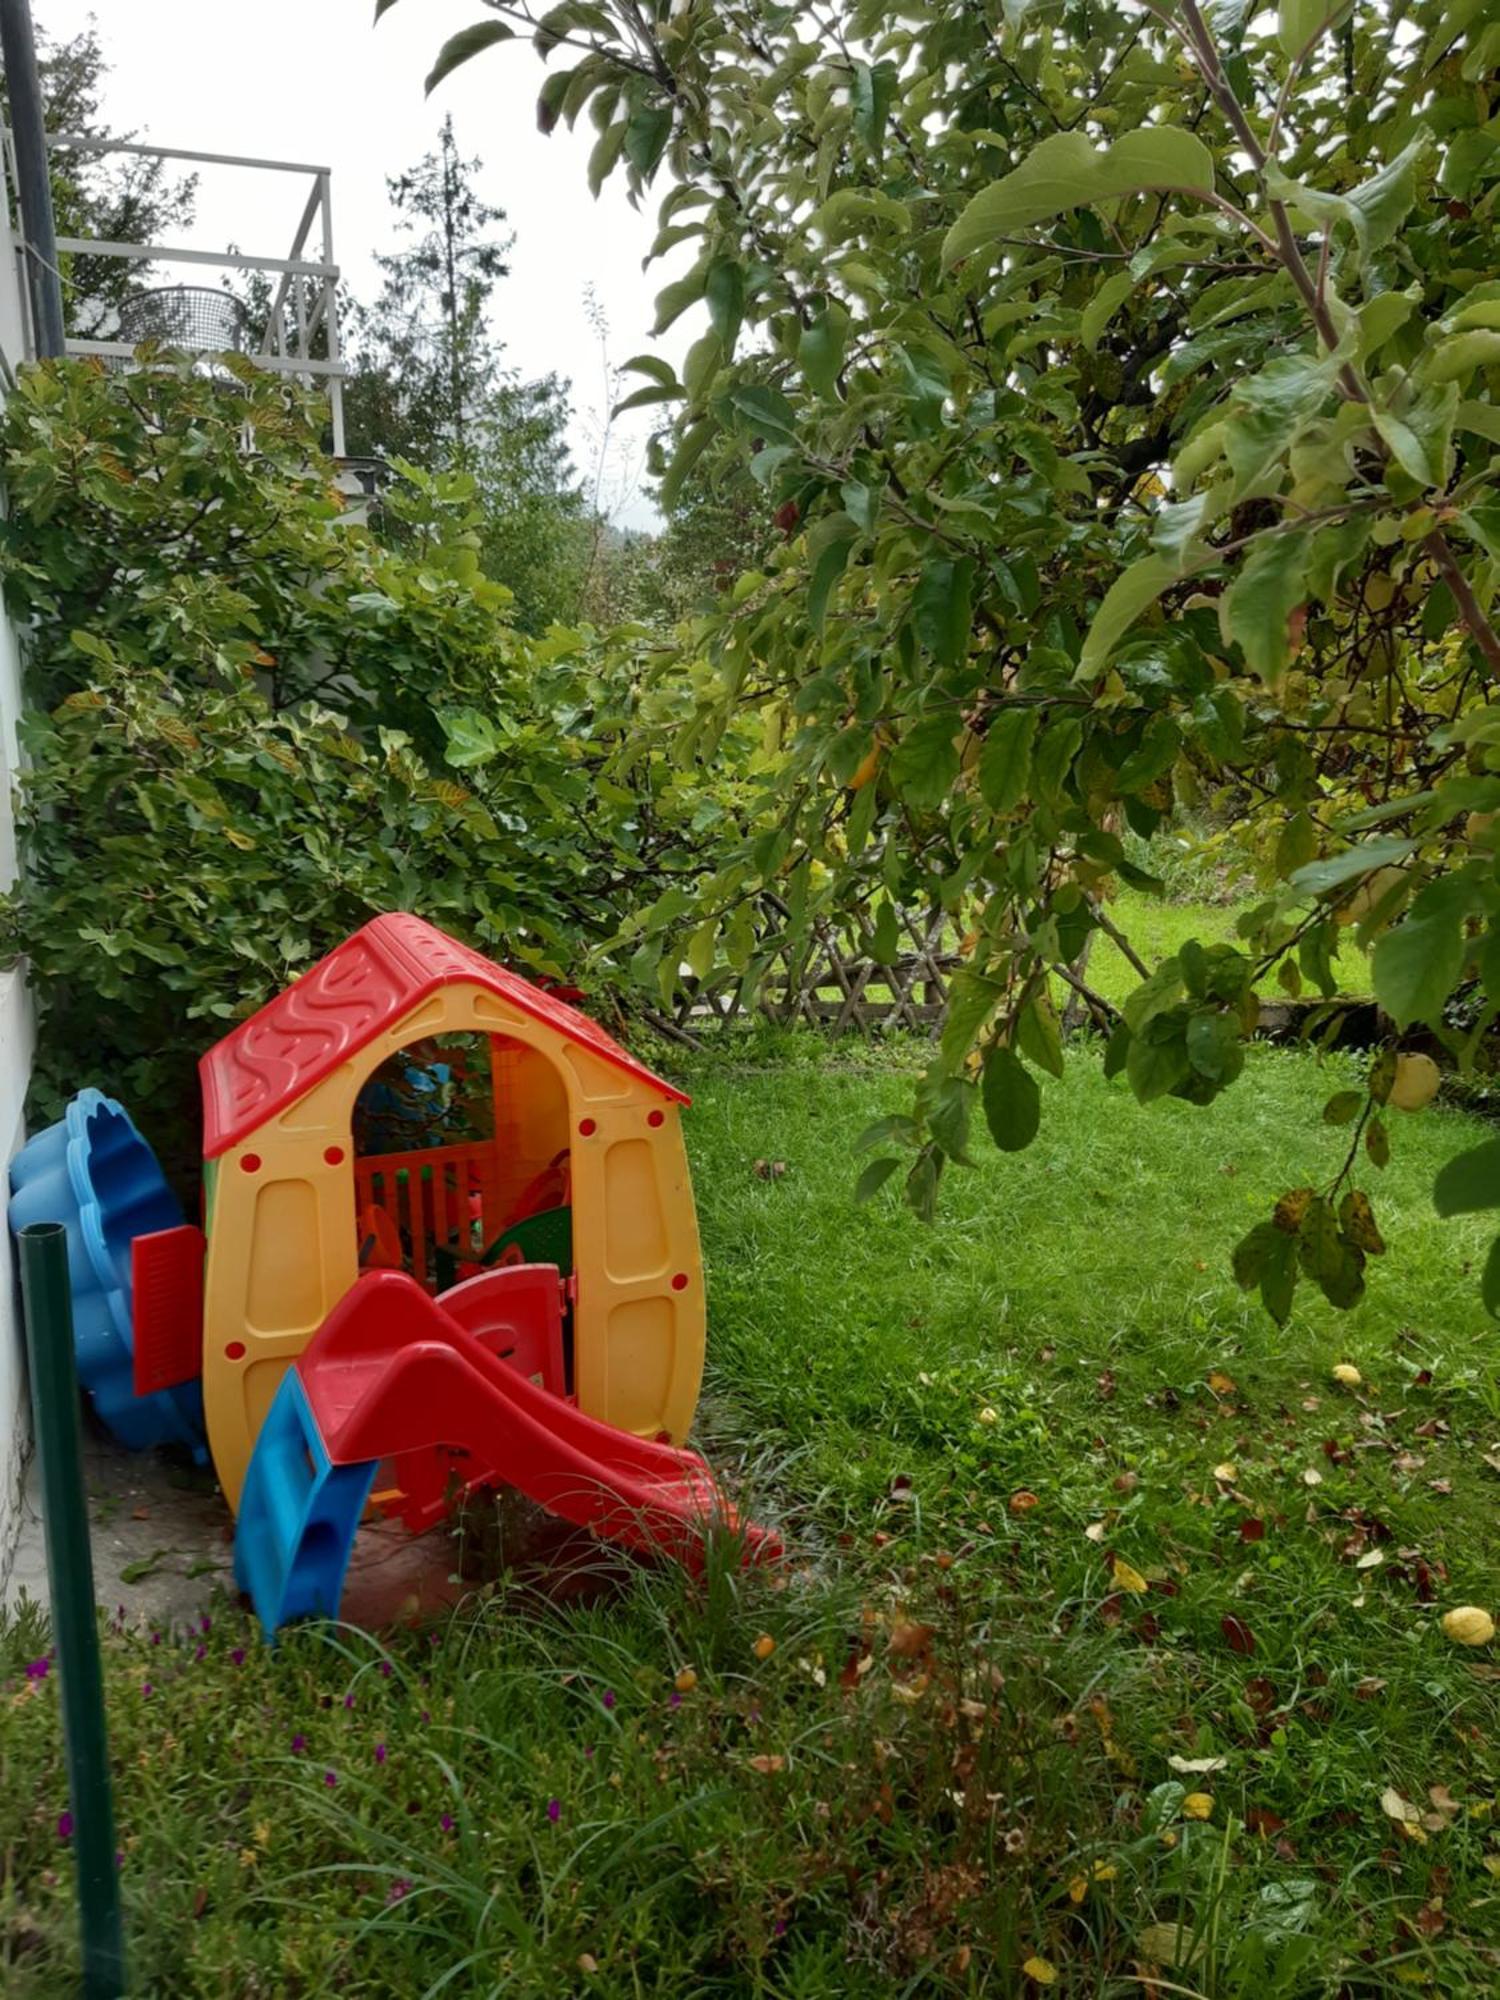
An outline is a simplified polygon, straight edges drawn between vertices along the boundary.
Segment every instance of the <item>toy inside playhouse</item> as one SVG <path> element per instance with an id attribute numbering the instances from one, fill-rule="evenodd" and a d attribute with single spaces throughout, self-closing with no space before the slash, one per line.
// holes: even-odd
<path id="1" fill-rule="evenodd" d="M 737 1524 L 702 1459 L 679 1448 L 696 1404 L 703 1360 L 704 1288 L 679 1110 L 688 1100 L 572 1005 L 408 915 L 377 917 L 203 1056 L 203 1228 L 183 1220 L 150 1151 L 121 1106 L 90 1088 L 16 1158 L 11 1225 L 48 1220 L 67 1225 L 80 1379 L 105 1423 L 132 1446 L 174 1441 L 211 1456 L 236 1522 L 236 1574 L 269 1630 L 295 1616 L 336 1611 L 355 1531 L 370 1506 L 424 1528 L 467 1490 L 507 1483 L 596 1534 L 698 1563 L 712 1522 L 734 1525 L 748 1554 L 772 1552 L 775 1538 Z"/>

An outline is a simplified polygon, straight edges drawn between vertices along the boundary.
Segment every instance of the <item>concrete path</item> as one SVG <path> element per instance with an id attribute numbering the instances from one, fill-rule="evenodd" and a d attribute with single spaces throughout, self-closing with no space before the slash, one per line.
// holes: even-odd
<path id="1" fill-rule="evenodd" d="M 86 1428 L 83 1445 L 96 1600 L 112 1613 L 122 1606 L 127 1624 L 175 1625 L 188 1622 L 204 1609 L 217 1590 L 234 1593 L 231 1517 L 211 1473 L 164 1453 L 132 1453 Z M 414 1539 L 398 1523 L 378 1522 L 365 1526 L 357 1537 L 341 1615 L 370 1629 L 433 1613 L 464 1593 L 456 1572 L 457 1554 L 452 1536 L 444 1527 Z M 10 1608 L 24 1595 L 44 1605 L 49 1597 L 36 1461 L 33 1456 L 24 1502 L 22 1531 L 4 1594 Z"/>

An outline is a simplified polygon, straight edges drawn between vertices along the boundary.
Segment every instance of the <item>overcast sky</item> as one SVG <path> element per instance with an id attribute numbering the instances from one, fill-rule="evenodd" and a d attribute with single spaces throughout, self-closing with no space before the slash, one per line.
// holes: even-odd
<path id="1" fill-rule="evenodd" d="M 103 103 L 110 129 L 184 148 L 300 161 L 332 168 L 336 256 L 356 295 L 372 297 L 378 284 L 372 255 L 393 243 L 385 180 L 431 150 L 444 112 L 451 110 L 461 151 L 482 157 L 481 193 L 506 211 L 516 237 L 511 272 L 497 293 L 496 320 L 508 363 L 528 377 L 555 370 L 573 381 L 575 456 L 591 476 L 604 397 L 599 346 L 584 311 L 584 286 L 591 281 L 610 321 L 610 354 L 616 364 L 648 347 L 654 295 L 675 269 L 669 264 L 640 268 L 655 232 L 652 210 L 632 211 L 620 186 L 610 182 L 596 204 L 588 192 L 584 168 L 595 133 L 585 113 L 577 133 L 538 134 L 534 101 L 545 70 L 529 44 L 517 43 L 482 53 L 425 100 L 422 82 L 443 39 L 484 14 L 474 0 L 401 0 L 374 29 L 372 0 L 139 0 L 104 10 L 83 0 L 32 0 L 38 29 L 65 40 L 96 17 L 111 72 Z M 309 184 L 288 176 L 205 168 L 191 246 L 286 256 Z M 622 419 L 605 485 L 604 503 L 623 523 L 649 524 L 652 510 L 632 479 L 649 426 L 649 410 Z M 674 363 L 697 331 L 690 314 L 673 329 L 665 350 Z"/>

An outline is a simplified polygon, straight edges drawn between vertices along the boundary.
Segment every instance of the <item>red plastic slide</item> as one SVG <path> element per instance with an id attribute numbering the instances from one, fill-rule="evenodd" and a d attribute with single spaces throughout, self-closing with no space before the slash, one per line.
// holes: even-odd
<path id="1" fill-rule="evenodd" d="M 483 1306 L 490 1287 L 496 1328 L 515 1323 L 518 1292 L 513 1271 L 488 1272 L 460 1287 L 463 1324 L 403 1271 L 369 1270 L 361 1275 L 299 1357 L 298 1370 L 330 1460 L 336 1465 L 403 1459 L 438 1448 L 461 1455 L 463 1486 L 508 1483 L 566 1520 L 625 1545 L 665 1553 L 693 1568 L 701 1565 L 706 1531 L 714 1524 L 741 1529 L 747 1559 L 775 1559 L 780 1541 L 771 1532 L 738 1522 L 701 1457 L 638 1438 L 589 1417 L 503 1359 Z"/>

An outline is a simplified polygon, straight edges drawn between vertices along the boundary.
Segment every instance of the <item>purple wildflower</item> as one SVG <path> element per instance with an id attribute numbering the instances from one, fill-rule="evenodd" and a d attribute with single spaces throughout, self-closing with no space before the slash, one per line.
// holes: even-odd
<path id="1" fill-rule="evenodd" d="M 65 1810 L 59 1814 L 57 1821 L 57 1830 L 58 1838 L 65 1841 L 71 1838 L 74 1828 L 74 1819 L 71 1811 Z"/>
<path id="2" fill-rule="evenodd" d="M 548 1820 L 554 1824 L 559 1823 L 561 1816 L 561 1803 L 556 1797 L 549 1799 L 546 1807 Z"/>
<path id="3" fill-rule="evenodd" d="M 153 1631 L 151 1635 L 151 1644 L 158 1647 L 162 1642 L 162 1635 L 160 1631 Z"/>
<path id="4" fill-rule="evenodd" d="M 603 1695 L 602 1700 L 603 1707 L 607 1710 L 613 1710 L 616 1704 L 616 1697 L 613 1690 L 606 1690 Z"/>
<path id="5" fill-rule="evenodd" d="M 331 1769 L 325 1772 L 324 1782 L 327 1787 L 332 1788 L 336 1786 L 337 1782 L 337 1774 Z"/>
<path id="6" fill-rule="evenodd" d="M 50 1671 L 50 1658 L 46 1655 L 32 1661 L 28 1662 L 25 1670 L 27 1681 L 39 1681 L 45 1679 Z"/>
<path id="7" fill-rule="evenodd" d="M 302 1733 L 296 1733 L 291 1740 L 291 1749 L 293 1753 L 299 1753 L 306 1749 L 306 1738 Z"/>
<path id="8" fill-rule="evenodd" d="M 773 1933 L 776 1937 L 780 1937 L 785 1934 L 787 1927 L 785 1919 L 778 1918 L 775 1923 L 773 1929 Z"/>
<path id="9" fill-rule="evenodd" d="M 346 1710 L 352 1710 L 355 1706 L 355 1696 L 351 1693 L 347 1693 L 344 1698 L 344 1706 Z"/>
<path id="10" fill-rule="evenodd" d="M 680 1692 L 674 1690 L 670 1695 L 668 1699 L 669 1708 L 676 1709 L 682 1705 L 682 1696 Z"/>
<path id="11" fill-rule="evenodd" d="M 153 1693 L 153 1685 L 149 1680 L 142 1683 L 141 1690 L 143 1697 L 150 1697 Z"/>
<path id="12" fill-rule="evenodd" d="M 380 1663 L 380 1671 L 383 1677 L 388 1679 L 392 1676 L 393 1670 L 392 1663 L 383 1659 Z"/>
<path id="13" fill-rule="evenodd" d="M 382 1765 L 386 1762 L 387 1754 L 387 1748 L 384 1742 L 380 1742 L 375 1746 L 374 1755 L 376 1763 Z"/>
<path id="14" fill-rule="evenodd" d="M 194 1656 L 195 1662 L 201 1662 L 206 1656 L 206 1649 L 203 1645 L 199 1644 L 195 1650 Z"/>
<path id="15" fill-rule="evenodd" d="M 424 1709 L 420 1715 L 420 1720 L 424 1725 L 430 1723 L 430 1712 Z"/>
<path id="16" fill-rule="evenodd" d="M 445 1833 L 451 1833 L 454 1829 L 456 1823 L 451 1813 L 445 1812 L 441 1815 L 440 1822 L 441 1830 Z"/>
<path id="17" fill-rule="evenodd" d="M 232 1650 L 231 1657 L 233 1663 L 236 1667 L 243 1665 L 246 1656 L 244 1647 L 237 1647 Z"/>
<path id="18" fill-rule="evenodd" d="M 206 1613 L 200 1619 L 199 1623 L 201 1632 L 207 1635 L 211 1630 L 212 1620 Z"/>
<path id="19" fill-rule="evenodd" d="M 125 1859 L 124 1850 L 115 1850 L 114 1864 L 117 1870 L 123 1868 Z"/>
<path id="20" fill-rule="evenodd" d="M 409 1894 L 411 1887 L 410 1881 L 404 1878 L 399 1878 L 391 1883 L 387 1896 L 387 1902 L 393 1904 L 402 1900 Z"/>

